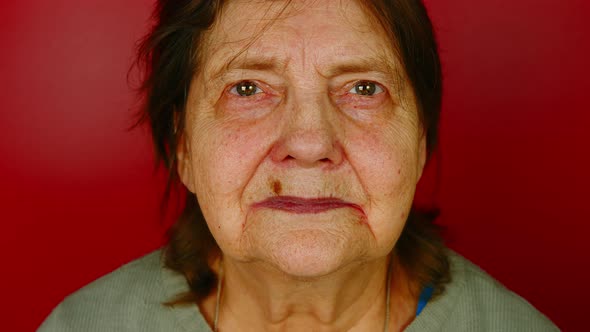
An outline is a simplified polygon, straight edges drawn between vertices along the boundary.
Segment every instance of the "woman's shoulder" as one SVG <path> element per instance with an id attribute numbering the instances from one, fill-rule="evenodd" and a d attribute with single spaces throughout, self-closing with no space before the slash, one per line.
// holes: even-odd
<path id="1" fill-rule="evenodd" d="M 74 302 L 84 301 L 89 299 L 101 301 L 123 298 L 127 301 L 139 298 L 145 298 L 146 294 L 142 291 L 146 289 L 151 289 L 160 282 L 160 271 L 162 250 L 156 250 L 126 264 L 90 283 L 69 296 L 64 300 L 63 304 L 67 304 Z"/>
<path id="2" fill-rule="evenodd" d="M 509 290 L 479 267 L 455 252 L 449 250 L 449 257 L 451 265 L 451 275 L 452 281 L 448 284 L 443 294 L 429 303 L 424 310 L 411 325 L 412 329 L 406 331 L 425 331 L 429 330 L 458 331 L 560 331 L 553 323 L 523 298 Z M 434 325 L 439 328 L 433 329 Z"/>
<path id="3" fill-rule="evenodd" d="M 162 250 L 157 250 L 123 266 L 91 283 L 70 295 L 53 310 L 38 330 L 43 332 L 64 331 L 159 331 L 176 330 L 182 319 L 182 314 L 199 316 L 197 306 L 182 309 L 166 307 L 163 303 L 169 300 L 175 291 L 187 286 L 182 276 L 163 268 L 162 259 Z"/>

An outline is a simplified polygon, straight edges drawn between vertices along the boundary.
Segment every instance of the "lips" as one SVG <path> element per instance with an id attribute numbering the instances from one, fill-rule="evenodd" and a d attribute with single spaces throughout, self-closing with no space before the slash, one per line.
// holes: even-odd
<path id="1" fill-rule="evenodd" d="M 315 214 L 342 208 L 351 208 L 358 211 L 364 215 L 362 208 L 359 205 L 344 201 L 337 198 L 315 198 L 311 199 L 292 196 L 275 196 L 254 204 L 253 207 L 258 208 L 266 208 L 284 211 L 287 212 L 299 214 Z"/>

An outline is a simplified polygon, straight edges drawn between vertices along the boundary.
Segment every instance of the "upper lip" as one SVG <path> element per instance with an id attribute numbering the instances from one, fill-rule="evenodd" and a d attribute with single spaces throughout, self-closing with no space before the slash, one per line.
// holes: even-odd
<path id="1" fill-rule="evenodd" d="M 339 198 L 331 197 L 306 198 L 294 196 L 273 196 L 252 205 L 256 208 L 259 207 L 277 209 L 297 213 L 319 213 L 324 211 L 346 207 L 352 208 L 364 214 L 363 209 L 357 204 L 345 201 Z"/>

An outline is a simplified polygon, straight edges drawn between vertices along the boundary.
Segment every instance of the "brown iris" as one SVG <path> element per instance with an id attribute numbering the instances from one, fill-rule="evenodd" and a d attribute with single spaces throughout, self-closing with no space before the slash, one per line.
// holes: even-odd
<path id="1" fill-rule="evenodd" d="M 358 82 L 355 86 L 355 92 L 360 95 L 365 95 L 370 96 L 374 94 L 376 90 L 376 84 L 372 82 L 364 81 L 360 82 Z"/>
<path id="2" fill-rule="evenodd" d="M 250 81 L 245 81 L 238 83 L 236 86 L 237 93 L 241 96 L 251 96 L 255 94 L 256 94 L 258 88 L 256 84 Z"/>

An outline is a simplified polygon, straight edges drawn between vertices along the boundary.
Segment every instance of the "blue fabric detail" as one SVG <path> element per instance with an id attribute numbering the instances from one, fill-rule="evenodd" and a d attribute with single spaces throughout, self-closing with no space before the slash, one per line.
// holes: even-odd
<path id="1" fill-rule="evenodd" d="M 434 287 L 431 285 L 427 285 L 422 291 L 420 295 L 416 312 L 416 316 L 418 316 L 422 311 L 431 297 L 434 290 Z"/>

